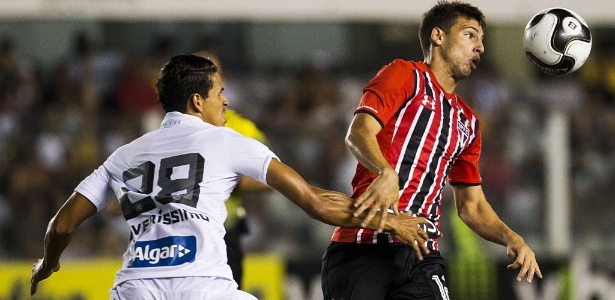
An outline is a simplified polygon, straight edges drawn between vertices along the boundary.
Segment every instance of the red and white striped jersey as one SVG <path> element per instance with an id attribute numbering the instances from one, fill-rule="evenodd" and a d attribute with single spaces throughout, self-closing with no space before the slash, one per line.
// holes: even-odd
<path id="1" fill-rule="evenodd" d="M 406 61 L 398 59 L 383 67 L 364 89 L 364 94 L 355 113 L 368 113 L 377 119 L 383 127 L 377 136 L 378 143 L 384 156 L 399 175 L 399 210 L 425 217 L 434 223 L 439 230 L 440 224 L 442 192 L 447 180 L 451 183 L 480 184 L 481 180 L 478 164 L 481 148 L 481 141 L 478 118 L 471 108 L 456 95 L 445 92 L 427 66 L 421 62 Z M 391 235 L 379 235 L 371 230 L 337 227 L 331 241 L 340 242 L 369 243 L 395 242 Z M 362 194 L 377 176 L 359 163 L 352 181 L 354 199 Z M 432 237 L 427 246 L 434 251 L 438 249 L 437 238 L 442 234 L 437 230 L 438 234 Z"/>

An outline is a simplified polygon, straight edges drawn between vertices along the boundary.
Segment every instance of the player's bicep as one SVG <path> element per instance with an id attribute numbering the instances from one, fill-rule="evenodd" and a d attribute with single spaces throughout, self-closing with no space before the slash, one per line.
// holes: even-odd
<path id="1" fill-rule="evenodd" d="M 246 176 L 242 177 L 238 185 L 238 188 L 243 191 L 248 192 L 262 192 L 269 191 L 271 190 L 270 186 L 267 185 L 251 177 L 244 177 Z"/>
<path id="2" fill-rule="evenodd" d="M 374 136 L 382 130 L 383 126 L 379 119 L 373 115 L 369 113 L 359 112 L 361 113 L 356 113 L 351 122 L 348 133 L 348 138 L 363 133 L 367 133 Z"/>

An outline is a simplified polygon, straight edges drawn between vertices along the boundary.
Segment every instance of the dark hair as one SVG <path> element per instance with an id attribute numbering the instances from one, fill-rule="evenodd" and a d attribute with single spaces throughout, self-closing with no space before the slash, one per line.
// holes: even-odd
<path id="1" fill-rule="evenodd" d="M 440 27 L 444 32 L 449 33 L 458 18 L 462 17 L 467 19 L 476 20 L 483 29 L 486 27 L 485 15 L 476 7 L 464 2 L 456 1 L 451 2 L 444 0 L 440 0 L 437 4 L 424 14 L 420 25 L 419 34 L 419 39 L 424 56 L 427 57 L 430 50 L 431 38 L 431 33 L 434 27 Z"/>
<path id="2" fill-rule="evenodd" d="M 159 101 L 166 112 L 176 111 L 185 113 L 187 109 L 187 101 L 190 96 L 197 93 L 206 98 L 213 85 L 212 76 L 217 72 L 217 68 L 213 62 L 206 58 L 190 54 L 178 55 L 171 58 L 162 69 L 157 82 L 155 86 L 159 97 Z"/>

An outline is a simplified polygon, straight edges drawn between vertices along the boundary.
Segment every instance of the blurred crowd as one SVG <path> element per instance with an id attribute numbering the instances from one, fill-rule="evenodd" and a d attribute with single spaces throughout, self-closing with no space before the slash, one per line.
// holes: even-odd
<path id="1" fill-rule="evenodd" d="M 30 259 L 41 255 L 43 237 L 49 220 L 70 194 L 75 186 L 118 147 L 159 126 L 163 113 L 157 102 L 154 86 L 160 68 L 177 50 L 169 39 L 161 38 L 153 42 L 150 51 L 137 56 L 115 49 L 101 51 L 94 47 L 86 34 L 76 34 L 70 53 L 48 70 L 43 69 L 17 53 L 10 37 L 0 40 L 0 259 Z M 485 59 L 475 74 L 460 86 L 459 94 L 481 115 L 483 126 L 483 153 L 481 165 L 485 192 L 493 207 L 512 228 L 533 241 L 539 252 L 544 238 L 545 194 L 545 121 L 553 110 L 563 110 L 570 118 L 573 233 L 587 246 L 603 247 L 602 242 L 615 239 L 615 205 L 609 188 L 615 185 L 615 52 L 604 46 L 596 50 L 586 65 L 578 73 L 565 77 L 537 76 L 532 84 L 510 82 L 500 73 L 496 64 Z M 344 146 L 345 132 L 364 86 L 377 70 L 363 73 L 339 72 L 333 63 L 319 54 L 292 70 L 241 73 L 232 69 L 225 69 L 225 91 L 233 109 L 254 121 L 266 134 L 270 148 L 314 185 L 350 193 L 350 181 L 356 163 Z M 246 204 L 251 232 L 244 241 L 249 252 L 276 252 L 291 261 L 320 258 L 334 228 L 314 221 L 276 193 L 252 196 Z M 80 228 L 65 257 L 90 257 L 120 255 L 124 250 L 129 235 L 120 218 L 111 212 L 103 211 Z M 447 213 L 454 211 L 448 191 L 445 195 Z"/>

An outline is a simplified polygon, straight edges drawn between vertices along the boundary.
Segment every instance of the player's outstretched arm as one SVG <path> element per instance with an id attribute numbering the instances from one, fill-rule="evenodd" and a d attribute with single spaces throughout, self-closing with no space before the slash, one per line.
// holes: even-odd
<path id="1" fill-rule="evenodd" d="M 503 245 L 507 247 L 507 255 L 515 261 L 508 265 L 508 269 L 520 269 L 516 280 L 520 281 L 527 276 L 527 282 L 531 283 L 535 275 L 542 279 L 542 274 L 538 265 L 535 254 L 529 246 L 524 241 L 522 237 L 513 231 L 507 226 L 500 219 L 487 201 L 480 185 L 454 185 L 453 188 L 458 213 L 461 220 L 480 236 L 489 241 Z"/>
<path id="2" fill-rule="evenodd" d="M 43 258 L 34 263 L 32 270 L 31 285 L 31 295 L 36 294 L 38 283 L 47 278 L 60 269 L 60 265 L 59 260 L 62 253 L 70 242 L 73 232 L 82 222 L 96 213 L 97 209 L 87 198 L 80 194 L 75 192 L 69 198 L 49 223 L 44 240 L 44 253 Z"/>
<path id="3" fill-rule="evenodd" d="M 373 230 L 377 230 L 381 224 L 380 215 L 376 215 L 369 223 L 365 224 L 365 219 L 369 212 L 365 212 L 357 216 L 353 211 L 355 208 L 349 205 L 353 200 L 346 195 L 338 192 L 325 190 L 313 187 L 315 192 L 325 199 L 325 203 L 319 206 L 318 211 L 318 217 L 314 217 L 321 221 L 329 224 L 346 227 L 363 228 L 367 228 Z M 428 235 L 421 225 L 425 225 L 429 222 L 423 217 L 414 217 L 406 213 L 399 213 L 396 215 L 390 213 L 387 219 L 384 223 L 384 231 L 391 233 L 398 240 L 411 246 L 414 250 L 419 260 L 422 260 L 422 253 L 430 253 L 425 243 L 428 238 Z"/>
<path id="4" fill-rule="evenodd" d="M 290 167 L 276 160 L 272 160 L 269 166 L 267 174 L 267 181 L 269 185 L 281 193 L 305 211 L 311 217 L 328 224 L 338 226 L 358 228 L 362 227 L 376 230 L 381 225 L 380 214 L 364 226 L 362 225 L 369 212 L 364 212 L 358 216 L 354 216 L 355 208 L 353 204 L 353 199 L 341 193 L 319 189 L 311 186 L 297 173 Z M 425 244 L 427 233 L 418 226 L 427 223 L 424 218 L 418 218 L 405 214 L 389 215 L 384 224 L 384 229 L 392 234 L 399 240 L 413 247 L 418 257 L 422 258 L 421 252 L 430 253 Z"/>

